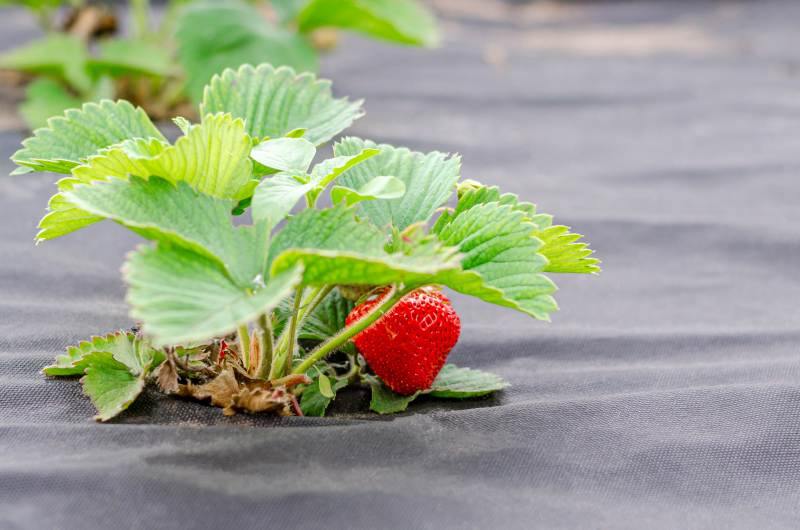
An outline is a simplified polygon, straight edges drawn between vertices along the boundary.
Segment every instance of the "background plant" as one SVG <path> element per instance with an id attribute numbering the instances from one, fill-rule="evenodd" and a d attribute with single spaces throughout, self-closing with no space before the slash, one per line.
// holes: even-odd
<path id="1" fill-rule="evenodd" d="M 339 390 L 352 383 L 372 386 L 372 410 L 384 413 L 401 411 L 418 395 L 396 396 L 368 372 L 349 341 L 391 309 L 404 295 L 422 286 L 441 286 L 545 320 L 557 309 L 548 272 L 596 273 L 599 264 L 580 237 L 514 195 L 470 180 L 460 182 L 460 158 L 439 152 L 421 153 L 353 137 L 341 138 L 333 147 L 334 157 L 314 164 L 317 146 L 332 139 L 362 115 L 361 103 L 332 97 L 329 83 L 287 68 L 263 65 L 224 71 L 205 88 L 197 125 L 177 118 L 183 136 L 170 145 L 142 110 L 125 101 L 90 103 L 49 121 L 49 127 L 37 131 L 13 157 L 19 172 L 48 171 L 64 174 L 40 224 L 39 241 L 54 239 L 108 218 L 153 242 L 131 252 L 123 268 L 132 318 L 142 323 L 138 333 L 121 332 L 93 339 L 72 348 L 44 372 L 50 375 L 84 375 L 83 385 L 104 420 L 121 412 L 139 394 L 155 369 L 161 390 L 210 401 L 226 410 L 270 411 L 322 415 Z M 445 398 L 478 397 L 504 387 L 506 382 L 493 374 L 446 365 L 427 394 Z M 376 308 L 348 327 L 344 319 L 354 304 L 341 293 L 353 287 L 389 286 L 390 293 Z M 232 223 L 232 217 L 247 211 L 250 222 Z M 456 193 L 455 207 L 445 207 Z"/>
<path id="2" fill-rule="evenodd" d="M 46 125 L 47 118 L 85 102 L 115 97 L 127 99 L 141 106 L 153 117 L 158 119 L 177 114 L 188 115 L 202 98 L 202 89 L 215 73 L 247 63 L 255 64 L 266 61 L 276 65 L 288 65 L 299 71 L 316 71 L 318 67 L 318 49 L 331 46 L 331 28 L 355 31 L 375 38 L 406 45 L 433 46 L 438 39 L 435 24 L 431 14 L 414 0 L 274 0 L 270 2 L 168 0 L 159 18 L 153 13 L 148 0 L 130 0 L 130 35 L 114 36 L 117 26 L 112 8 L 88 4 L 82 0 L 64 3 L 57 0 L 24 0 L 10 3 L 25 5 L 40 21 L 46 35 L 0 56 L 0 66 L 32 76 L 19 112 L 31 129 Z M 61 3 L 71 6 L 70 14 L 60 28 L 55 22 Z M 268 9 L 274 16 L 264 16 Z"/>

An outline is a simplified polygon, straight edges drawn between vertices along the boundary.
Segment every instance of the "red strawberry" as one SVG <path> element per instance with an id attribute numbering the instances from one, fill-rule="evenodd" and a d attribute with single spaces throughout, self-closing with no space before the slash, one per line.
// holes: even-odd
<path id="1" fill-rule="evenodd" d="M 460 320 L 447 297 L 437 288 L 427 287 L 415 290 L 404 297 L 387 313 L 353 339 L 357 348 L 364 356 L 369 365 L 388 387 L 398 394 L 409 395 L 417 391 L 428 389 L 445 363 L 447 357 L 459 338 L 460 330 Z M 345 321 L 348 326 L 362 317 L 379 304 L 389 292 L 388 288 L 384 288 L 353 309 Z"/>

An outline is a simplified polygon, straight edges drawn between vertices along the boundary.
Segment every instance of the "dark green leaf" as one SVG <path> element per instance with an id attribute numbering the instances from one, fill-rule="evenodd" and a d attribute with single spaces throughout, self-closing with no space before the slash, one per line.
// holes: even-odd
<path id="1" fill-rule="evenodd" d="M 371 380 L 370 383 L 372 394 L 370 405 L 371 410 L 380 414 L 391 414 L 405 411 L 410 403 L 419 396 L 419 392 L 413 394 L 409 396 L 403 396 L 395 393 L 378 380 Z"/>

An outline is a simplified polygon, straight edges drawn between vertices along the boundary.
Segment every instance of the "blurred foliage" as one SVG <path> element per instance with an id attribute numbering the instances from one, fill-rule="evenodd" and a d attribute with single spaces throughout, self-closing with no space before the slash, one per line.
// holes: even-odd
<path id="1" fill-rule="evenodd" d="M 0 0 L 0 5 L 24 5 L 37 19 L 46 35 L 0 55 L 0 68 L 20 72 L 30 79 L 19 113 L 32 130 L 45 125 L 47 118 L 83 102 L 106 98 L 126 98 L 141 106 L 157 120 L 176 114 L 191 114 L 192 104 L 202 100 L 202 88 L 215 74 L 229 67 L 266 62 L 291 66 L 296 70 L 317 72 L 319 52 L 336 44 L 335 29 L 354 31 L 370 37 L 404 45 L 432 46 L 439 42 L 435 19 L 417 0 L 274 0 L 270 2 L 235 0 L 169 0 L 156 26 L 153 22 L 155 18 L 148 0 L 131 0 L 129 4 L 131 27 L 130 35 L 117 35 L 117 16 L 111 5 L 90 4 L 82 0 Z M 53 22 L 66 12 L 66 18 L 59 26 Z"/>

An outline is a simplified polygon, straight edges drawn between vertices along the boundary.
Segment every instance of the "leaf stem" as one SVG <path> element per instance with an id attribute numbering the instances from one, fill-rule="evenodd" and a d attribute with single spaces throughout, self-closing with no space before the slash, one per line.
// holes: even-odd
<path id="1" fill-rule="evenodd" d="M 258 323 L 260 330 L 259 337 L 261 348 L 261 360 L 257 375 L 260 378 L 265 378 L 269 373 L 271 369 L 272 360 L 274 348 L 274 340 L 271 322 L 271 315 L 266 313 L 260 316 Z"/>
<path id="2" fill-rule="evenodd" d="M 297 290 L 295 294 L 295 301 L 293 314 L 290 323 L 286 355 L 285 354 L 284 364 L 281 368 L 281 376 L 288 373 L 290 371 L 295 350 L 297 343 L 297 332 L 299 328 L 298 323 L 300 319 L 300 310 L 304 289 L 301 285 Z"/>
<path id="3" fill-rule="evenodd" d="M 245 369 L 249 369 L 250 341 L 249 329 L 246 323 L 237 328 L 238 339 L 240 350 L 239 354 Z"/>
<path id="4" fill-rule="evenodd" d="M 149 0 L 131 0 L 131 7 L 134 30 L 134 34 L 141 39 L 145 38 L 149 32 L 149 21 L 150 9 Z"/>
<path id="5" fill-rule="evenodd" d="M 298 316 L 305 287 L 300 286 L 297 289 L 294 296 L 292 312 L 288 326 L 284 328 L 284 330 L 278 340 L 277 347 L 274 352 L 274 356 L 269 374 L 269 379 L 276 379 L 284 375 L 287 365 L 291 366 L 291 358 L 293 354 L 296 334 Z"/>
<path id="6" fill-rule="evenodd" d="M 384 300 L 370 312 L 365 315 L 359 320 L 341 330 L 335 335 L 319 346 L 298 366 L 290 373 L 299 374 L 305 373 L 308 370 L 317 362 L 343 345 L 353 337 L 368 327 L 376 321 L 392 308 L 408 292 L 412 289 L 406 288 L 401 289 L 394 285 L 391 290 Z"/>

